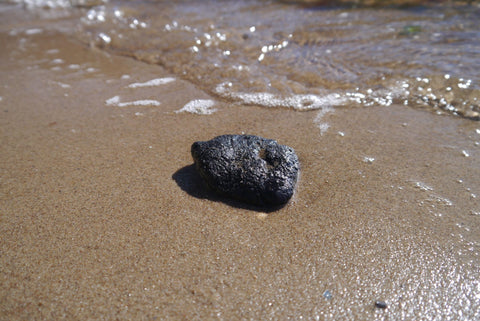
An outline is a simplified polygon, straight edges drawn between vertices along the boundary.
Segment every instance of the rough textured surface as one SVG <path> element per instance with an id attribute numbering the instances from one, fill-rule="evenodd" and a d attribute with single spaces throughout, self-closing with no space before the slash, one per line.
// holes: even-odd
<path id="1" fill-rule="evenodd" d="M 205 142 L 196 142 L 192 145 L 191 152 L 197 169 L 209 187 L 223 195 L 256 205 L 283 205 L 292 197 L 299 169 L 298 157 L 292 148 L 279 144 L 273 140 L 251 135 L 224 135 Z"/>

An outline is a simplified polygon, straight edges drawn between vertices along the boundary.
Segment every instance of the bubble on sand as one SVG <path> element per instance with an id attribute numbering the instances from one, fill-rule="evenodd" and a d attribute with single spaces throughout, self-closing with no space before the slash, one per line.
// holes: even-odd
<path id="1" fill-rule="evenodd" d="M 320 134 L 322 135 L 327 131 L 330 126 L 328 123 L 322 121 L 324 116 L 328 113 L 330 113 L 334 112 L 334 108 L 328 106 L 323 108 L 317 113 L 317 115 L 314 120 L 314 122 L 320 130 Z"/>
<path id="2" fill-rule="evenodd" d="M 54 59 L 50 62 L 52 65 L 56 65 L 63 64 L 65 61 L 63 59 L 57 58 L 55 59 Z"/>
<path id="3" fill-rule="evenodd" d="M 416 182 L 415 183 L 415 187 L 416 187 L 424 191 L 433 191 L 433 188 L 422 182 L 418 181 Z"/>
<path id="4" fill-rule="evenodd" d="M 87 13 L 86 17 L 82 19 L 85 23 L 90 24 L 102 22 L 106 22 L 105 13 L 105 9 L 104 5 L 99 7 L 90 9 Z"/>
<path id="5" fill-rule="evenodd" d="M 447 207 L 453 206 L 453 202 L 449 199 L 445 197 L 434 192 L 434 188 L 421 181 L 413 181 L 415 187 L 426 193 L 428 196 L 424 199 L 419 201 L 419 206 L 427 206 L 431 213 L 432 210 L 437 211 L 439 206 L 449 206 Z M 441 216 L 441 214 L 437 213 L 432 213 L 436 216 Z"/>
<path id="6" fill-rule="evenodd" d="M 202 115 L 208 115 L 213 113 L 218 110 L 210 108 L 216 103 L 212 100 L 206 99 L 196 99 L 198 100 L 193 100 L 187 103 L 184 107 L 179 110 L 176 111 L 176 113 L 181 113 L 185 112 Z"/>
<path id="7" fill-rule="evenodd" d="M 114 96 L 114 97 L 107 99 L 105 102 L 106 105 L 115 105 L 119 103 L 120 101 L 120 97 L 118 96 Z"/>
<path id="8" fill-rule="evenodd" d="M 112 40 L 110 36 L 104 33 L 101 33 L 97 36 L 106 44 L 107 44 L 111 43 L 111 39 Z"/>
<path id="9" fill-rule="evenodd" d="M 25 31 L 25 34 L 28 35 L 34 35 L 39 34 L 43 32 L 43 29 L 37 28 L 31 28 L 33 29 L 29 29 Z"/>
<path id="10" fill-rule="evenodd" d="M 161 104 L 159 101 L 155 100 L 136 100 L 138 101 L 134 101 L 121 103 L 118 104 L 119 107 L 136 106 L 160 106 Z"/>
<path id="11" fill-rule="evenodd" d="M 169 83 L 175 81 L 175 78 L 169 77 L 164 77 L 166 78 L 161 78 L 153 79 L 149 81 L 142 83 L 133 83 L 127 86 L 129 88 L 149 87 L 153 86 L 157 86 Z"/>
<path id="12" fill-rule="evenodd" d="M 371 164 L 372 163 L 376 160 L 375 159 L 374 157 L 370 157 L 366 156 L 364 157 L 363 158 L 363 162 Z"/>
<path id="13" fill-rule="evenodd" d="M 320 129 L 320 134 L 322 135 L 329 129 L 330 125 L 327 123 L 320 123 L 316 126 Z"/>
<path id="14" fill-rule="evenodd" d="M 60 82 L 56 82 L 60 87 L 66 89 L 71 88 L 71 85 L 64 83 Z"/>
<path id="15" fill-rule="evenodd" d="M 141 100 L 126 102 L 121 102 L 119 96 L 114 96 L 114 97 L 107 99 L 105 102 L 106 105 L 111 106 L 125 107 L 132 106 L 160 106 L 161 104 L 159 101 L 155 100 Z"/>
<path id="16" fill-rule="evenodd" d="M 443 205 L 448 206 L 452 206 L 453 204 L 453 202 L 447 198 L 437 195 L 432 195 L 432 200 L 433 200 Z"/>

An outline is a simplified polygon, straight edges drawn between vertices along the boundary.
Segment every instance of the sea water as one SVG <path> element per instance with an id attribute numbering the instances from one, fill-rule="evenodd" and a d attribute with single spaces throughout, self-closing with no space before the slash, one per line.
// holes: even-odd
<path id="1" fill-rule="evenodd" d="M 83 40 L 99 48 L 154 64 L 159 64 L 210 93 L 230 101 L 269 107 L 285 107 L 300 110 L 318 109 L 328 106 L 386 106 L 395 103 L 478 119 L 480 108 L 480 76 L 478 69 L 480 62 L 480 8 L 479 4 L 448 3 L 415 5 L 406 7 L 385 5 L 381 7 L 342 5 L 333 6 L 307 5 L 298 2 L 264 1 L 257 0 L 227 1 L 204 0 L 200 1 L 160 1 L 130 2 L 112 1 L 89 9 L 82 18 L 79 33 Z"/>
<path id="2" fill-rule="evenodd" d="M 337 106 L 352 107 L 387 106 L 395 103 L 415 108 L 425 108 L 437 113 L 456 115 L 478 120 L 480 115 L 480 7 L 477 1 L 327 1 L 285 1 L 263 0 L 219 1 L 213 0 L 151 1 L 88 0 L 13 0 L 30 7 L 66 8 L 83 11 L 78 22 L 77 35 L 83 42 L 115 54 L 124 55 L 149 63 L 162 65 L 170 71 L 220 99 L 250 105 L 291 108 L 298 110 L 324 109 Z"/>

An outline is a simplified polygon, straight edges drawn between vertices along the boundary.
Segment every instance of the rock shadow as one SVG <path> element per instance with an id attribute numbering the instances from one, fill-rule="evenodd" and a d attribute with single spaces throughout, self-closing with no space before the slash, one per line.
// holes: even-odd
<path id="1" fill-rule="evenodd" d="M 268 213 L 276 211 L 284 207 L 286 205 L 276 206 L 258 206 L 249 204 L 229 198 L 221 196 L 210 189 L 207 186 L 197 171 L 194 164 L 193 164 L 182 167 L 172 175 L 172 178 L 183 191 L 196 198 L 203 199 L 208 199 L 217 202 L 221 202 L 233 207 L 255 211 Z"/>

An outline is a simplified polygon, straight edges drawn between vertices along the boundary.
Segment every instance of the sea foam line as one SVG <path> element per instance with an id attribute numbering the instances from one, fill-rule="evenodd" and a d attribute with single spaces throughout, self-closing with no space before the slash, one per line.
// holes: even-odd
<path id="1" fill-rule="evenodd" d="M 281 107 L 292 108 L 298 110 L 313 110 L 327 107 L 343 105 L 348 101 L 348 99 L 339 94 L 335 93 L 328 94 L 324 96 L 320 96 L 312 94 L 301 94 L 284 97 L 264 92 L 249 93 L 241 92 L 233 92 L 228 88 L 231 87 L 231 83 L 226 82 L 218 85 L 215 90 L 216 93 L 224 98 L 236 100 L 248 105 L 257 105 L 267 107 Z"/>

